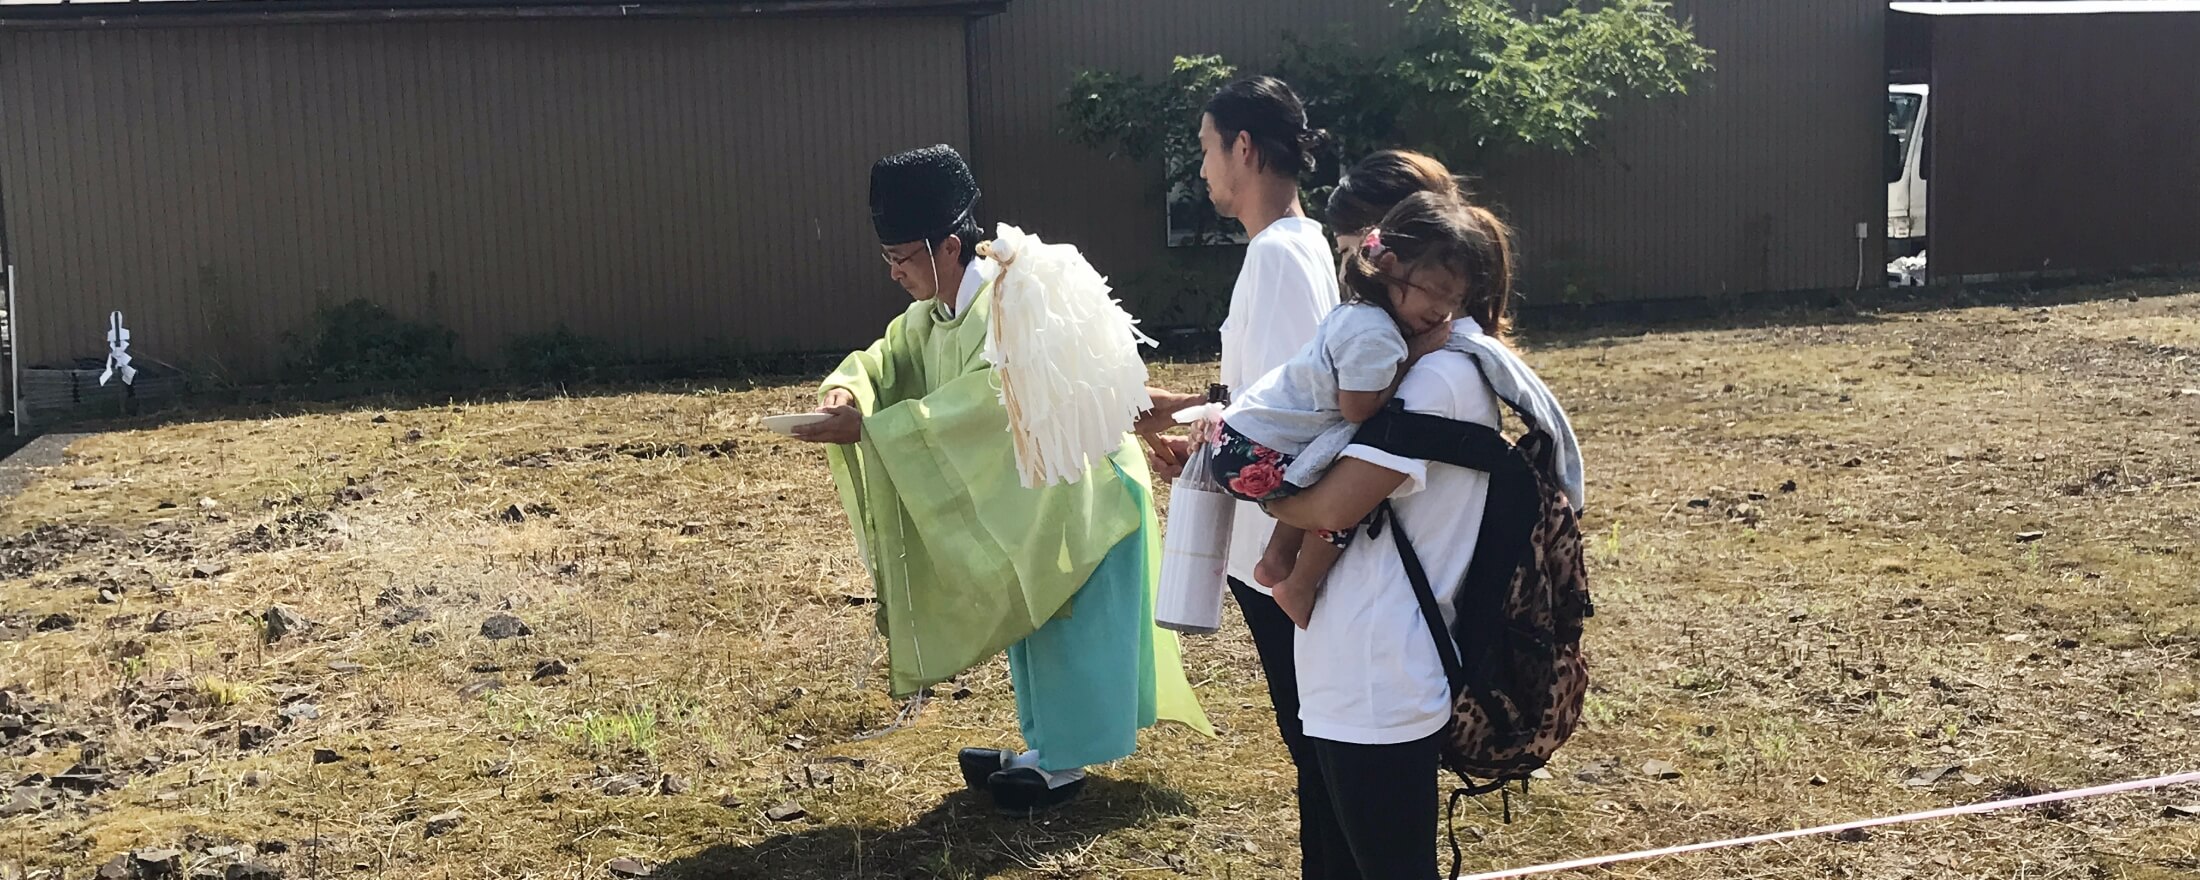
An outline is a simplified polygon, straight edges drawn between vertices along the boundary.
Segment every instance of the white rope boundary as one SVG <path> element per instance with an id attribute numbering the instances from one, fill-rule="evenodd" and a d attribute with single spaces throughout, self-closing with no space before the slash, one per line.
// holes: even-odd
<path id="1" fill-rule="evenodd" d="M 1640 860 L 1743 846 L 1892 825 L 1979 814 L 2059 802 L 2189 784 L 2200 784 L 2200 771 L 2189 772 L 2019 798 L 1973 804 L 1809 828 L 1625 853 L 1469 875 L 1463 880 L 1501 880 L 1592 868 Z"/>

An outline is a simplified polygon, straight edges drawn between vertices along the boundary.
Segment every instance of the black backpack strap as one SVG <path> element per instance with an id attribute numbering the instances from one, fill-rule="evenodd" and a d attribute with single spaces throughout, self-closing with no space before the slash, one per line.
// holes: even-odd
<path id="1" fill-rule="evenodd" d="M 1441 462 L 1479 471 L 1494 472 L 1512 465 L 1512 445 L 1495 429 L 1486 425 L 1407 411 L 1395 397 L 1390 404 L 1363 425 L 1355 435 L 1353 442 L 1406 458 Z"/>
<path id="2" fill-rule="evenodd" d="M 1458 641 L 1454 638 L 1436 601 L 1428 577 L 1394 509 L 1386 499 L 1377 509 L 1376 527 L 1369 530 L 1372 535 L 1386 520 L 1421 612 L 1429 629 L 1454 697 L 1464 693 L 1479 703 L 1487 716 L 1494 721 L 1505 717 L 1499 705 L 1493 701 L 1489 692 L 1472 685 L 1467 676 Z"/>
<path id="3" fill-rule="evenodd" d="M 1378 519 L 1387 521 L 1399 554 L 1422 614 L 1434 640 L 1448 681 L 1454 694 L 1464 687 L 1464 673 L 1456 644 L 1449 632 L 1425 571 L 1393 507 L 1386 499 L 1378 508 Z"/>
<path id="4" fill-rule="evenodd" d="M 1376 535 L 1387 524 L 1423 616 L 1428 626 L 1453 694 L 1469 693 L 1484 704 L 1484 710 L 1492 720 L 1501 717 L 1495 706 L 1490 704 L 1485 693 L 1469 688 L 1457 644 L 1447 627 L 1424 568 L 1394 508 L 1386 499 L 1377 509 L 1370 535 Z M 1462 775 L 1461 780 L 1467 784 L 1454 790 L 1449 798 L 1444 821 L 1452 857 L 1451 880 L 1459 880 L 1463 865 L 1463 853 L 1457 837 L 1456 814 L 1460 802 L 1464 799 L 1503 790 L 1504 780 L 1497 780 L 1477 785 Z M 1506 803 L 1506 822 L 1511 822 L 1509 797 Z"/>
<path id="5" fill-rule="evenodd" d="M 1523 421 L 1528 430 L 1549 430 L 1546 426 L 1541 425 L 1530 410 L 1521 402 L 1497 393 L 1494 383 L 1488 382 L 1488 376 L 1493 372 L 1492 365 L 1488 362 L 1489 354 L 1471 349 L 1459 350 L 1472 360 L 1496 399 L 1500 401 L 1501 407 L 1512 412 Z"/>

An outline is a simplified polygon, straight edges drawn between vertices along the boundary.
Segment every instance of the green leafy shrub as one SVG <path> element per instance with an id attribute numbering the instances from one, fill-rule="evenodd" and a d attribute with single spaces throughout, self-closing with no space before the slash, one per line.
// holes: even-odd
<path id="1" fill-rule="evenodd" d="M 616 364 L 616 354 L 610 343 L 599 338 L 574 333 L 561 323 L 552 331 L 515 337 L 507 344 L 506 357 L 507 367 L 519 379 L 552 382 L 574 382 L 594 379 L 606 368 Z"/>
<path id="2" fill-rule="evenodd" d="M 356 299 L 341 305 L 317 309 L 310 338 L 293 338 L 293 345 L 300 353 L 292 366 L 295 373 L 312 382 L 416 383 L 449 378 L 466 366 L 457 351 L 457 334 L 441 325 L 407 320 L 368 300 Z"/>

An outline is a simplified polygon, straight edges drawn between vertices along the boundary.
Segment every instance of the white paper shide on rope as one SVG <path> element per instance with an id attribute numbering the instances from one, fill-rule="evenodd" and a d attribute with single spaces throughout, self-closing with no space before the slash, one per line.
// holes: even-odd
<path id="1" fill-rule="evenodd" d="M 1112 288 L 1073 245 L 1046 242 L 1011 225 L 1000 224 L 995 240 L 980 245 L 980 253 L 1000 265 L 983 357 L 995 368 L 1002 403 L 1007 408 L 1022 485 L 1029 487 L 1078 482 L 1093 460 L 1118 450 L 1140 414 L 1153 405 L 1146 391 L 1147 372 L 1137 346 L 1155 344 L 1111 295 Z"/>

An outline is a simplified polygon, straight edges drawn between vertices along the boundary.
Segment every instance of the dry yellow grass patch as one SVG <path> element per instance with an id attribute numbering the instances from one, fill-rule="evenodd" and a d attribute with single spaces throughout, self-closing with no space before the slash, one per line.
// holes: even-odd
<path id="1" fill-rule="evenodd" d="M 1012 697 L 999 663 L 975 670 L 920 709 L 888 700 L 863 577 L 819 452 L 750 426 L 753 416 L 806 406 L 806 381 L 383 409 L 362 405 L 182 422 L 97 436 L 5 508 L 0 578 L 0 685 L 53 729 L 7 747 L 4 781 L 66 771 L 90 753 L 123 787 L 0 822 L 0 877 L 92 866 L 134 847 L 284 842 L 264 859 L 295 877 L 601 877 L 618 856 L 694 877 L 1281 877 L 1296 863 L 1290 781 L 1243 630 L 1187 641 L 1187 666 L 1223 737 L 1158 730 L 1075 809 L 1033 821 L 1002 819 L 957 789 L 954 747 L 1015 743 Z M 1749 329 L 1546 339 L 1529 351 L 1576 416 L 1591 463 L 1591 557 L 1598 596 L 1591 723 L 1507 826 L 1491 801 L 1459 817 L 1472 867 L 1496 867 L 1813 824 L 2192 768 L 2200 731 L 2200 390 L 2200 294 L 2031 308 L 1861 316 Z M 2200 872 L 2200 819 L 2167 818 L 2165 806 L 2200 801 L 2192 789 L 1632 866 L 1625 877 L 2171 878 Z M 279 603 L 318 625 L 268 643 L 264 613 Z M 492 642 L 479 630 L 496 613 L 517 615 L 533 634 Z M 1212 365 L 1164 366 L 1164 382 L 1202 388 Z M 1650 759 L 1676 764 L 1679 780 L 1645 778 Z M 1905 784 L 1921 770 L 1958 765 L 1931 785 Z M 553 659 L 568 671 L 532 680 Z M 37 630 L 54 613 L 75 625 Z"/>

